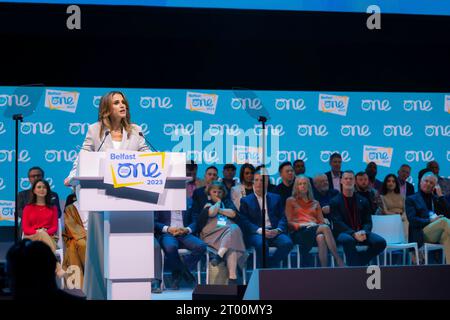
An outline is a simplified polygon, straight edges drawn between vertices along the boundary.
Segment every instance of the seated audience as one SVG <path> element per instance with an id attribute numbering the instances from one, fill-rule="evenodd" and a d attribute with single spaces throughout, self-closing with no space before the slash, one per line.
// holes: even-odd
<path id="1" fill-rule="evenodd" d="M 198 166 L 193 160 L 188 160 L 186 164 L 186 175 L 187 177 L 191 177 L 191 180 L 187 181 L 187 188 L 188 210 L 192 205 L 192 200 L 193 194 L 196 189 L 201 187 L 204 186 L 204 181 L 200 179 L 197 178 L 197 174 Z"/>
<path id="2" fill-rule="evenodd" d="M 403 222 L 405 235 L 406 237 L 405 242 L 408 238 L 408 221 L 406 217 L 405 208 L 405 200 L 404 196 L 400 193 L 400 189 L 399 184 L 397 178 L 394 174 L 388 174 L 385 178 L 381 190 L 381 197 L 380 195 L 381 203 L 381 213 L 385 215 L 397 214 L 401 215 L 401 218 Z"/>
<path id="3" fill-rule="evenodd" d="M 48 245 L 55 254 L 57 247 L 58 215 L 56 206 L 51 203 L 51 190 L 49 184 L 46 180 L 35 180 L 32 189 L 32 195 L 29 204 L 24 207 L 23 212 L 22 226 L 24 235 L 24 237 L 33 241 L 41 241 Z M 65 272 L 62 268 L 60 263 L 58 261 L 56 272 L 59 277 L 64 276 Z"/>
<path id="4" fill-rule="evenodd" d="M 358 172 L 356 175 L 356 186 L 355 184 L 356 193 L 368 200 L 370 207 L 370 214 L 378 214 L 379 209 L 380 205 L 380 200 L 378 191 L 371 187 L 367 173 L 363 172 Z"/>
<path id="5" fill-rule="evenodd" d="M 399 175 L 397 176 L 398 180 L 400 189 L 400 193 L 402 194 L 404 198 L 415 193 L 413 185 L 406 180 L 410 177 L 411 169 L 411 167 L 407 164 L 402 164 L 397 173 Z"/>
<path id="6" fill-rule="evenodd" d="M 324 174 L 328 177 L 329 188 L 332 189 L 336 190 L 340 192 L 341 192 L 341 187 L 340 182 L 342 174 L 341 168 L 342 164 L 342 156 L 338 153 L 334 153 L 330 156 L 329 163 L 331 168 L 332 169 Z"/>
<path id="7" fill-rule="evenodd" d="M 305 163 L 304 160 L 300 159 L 298 159 L 293 162 L 294 174 L 296 175 L 294 176 L 305 175 L 306 171 Z"/>
<path id="8" fill-rule="evenodd" d="M 339 194 L 339 191 L 329 188 L 329 183 L 326 174 L 319 174 L 314 177 L 313 181 L 314 185 L 313 191 L 314 197 L 319 203 L 322 209 L 322 213 L 324 214 L 325 220 L 329 220 L 327 218 L 330 212 L 329 204 L 332 198 Z"/>
<path id="9" fill-rule="evenodd" d="M 295 179 L 294 172 L 291 162 L 287 161 L 280 164 L 278 171 L 281 178 L 282 178 L 282 182 L 276 187 L 275 191 L 279 196 L 280 194 L 282 204 L 284 209 L 286 202 L 287 198 L 288 198 L 292 195 L 292 191 L 293 185 Z"/>
<path id="10" fill-rule="evenodd" d="M 268 184 L 267 192 L 273 193 L 277 193 L 276 190 L 277 186 L 271 182 L 270 178 Z M 260 171 L 266 167 L 265 165 L 257 165 L 259 166 L 255 167 L 255 172 L 258 171 Z"/>
<path id="11" fill-rule="evenodd" d="M 439 165 L 437 161 L 431 161 L 427 163 L 427 167 L 426 168 L 435 174 L 438 180 L 437 184 L 441 187 L 442 192 L 444 196 L 445 197 L 449 195 L 450 195 L 450 179 L 448 178 L 443 177 L 439 175 L 440 169 Z"/>
<path id="12" fill-rule="evenodd" d="M 255 169 L 253 165 L 248 163 L 246 163 L 241 166 L 240 173 L 240 184 L 234 186 L 231 190 L 231 199 L 233 203 L 238 210 L 240 209 L 240 199 L 252 193 L 253 193 L 253 180 Z"/>
<path id="13" fill-rule="evenodd" d="M 330 204 L 331 214 L 333 221 L 334 230 L 338 243 L 342 244 L 347 260 L 347 264 L 351 266 L 360 266 L 367 265 L 375 257 L 385 250 L 386 244 L 385 239 L 372 232 L 372 219 L 371 215 L 372 211 L 368 201 L 360 195 L 354 192 L 355 178 L 353 171 L 345 171 L 342 176 L 341 182 L 342 186 L 342 193 L 331 200 Z M 356 246 L 367 246 L 368 250 L 359 252 Z"/>
<path id="14" fill-rule="evenodd" d="M 328 250 L 336 260 L 338 266 L 344 266 L 344 262 L 338 254 L 336 244 L 331 230 L 324 220 L 321 207 L 318 201 L 314 200 L 312 188 L 308 177 L 301 175 L 296 178 L 294 185 L 292 197 L 287 199 L 286 208 L 286 213 L 289 227 L 292 232 L 291 236 L 294 243 L 299 245 L 303 254 L 307 255 L 313 246 L 318 246 L 319 259 L 322 267 L 328 266 Z"/>
<path id="15" fill-rule="evenodd" d="M 224 165 L 223 170 L 223 178 L 218 180 L 225 186 L 227 193 L 227 199 L 231 199 L 231 189 L 237 185 L 237 181 L 235 178 L 236 173 L 236 169 L 237 169 L 235 165 L 231 163 L 229 163 Z"/>
<path id="16" fill-rule="evenodd" d="M 376 178 L 377 172 L 377 164 L 374 162 L 369 162 L 366 167 L 365 172 L 367 173 L 369 180 L 369 187 L 374 189 L 378 192 L 380 192 L 382 186 L 382 182 Z"/>
<path id="17" fill-rule="evenodd" d="M 450 206 L 443 196 L 442 190 L 437 183 L 438 179 L 432 172 L 426 172 L 420 181 L 419 191 L 413 195 L 408 197 L 405 202 L 406 209 L 406 213 L 409 223 L 409 241 L 418 243 L 420 248 L 424 242 L 431 243 L 438 243 L 443 244 L 446 258 L 446 263 L 450 265 Z M 437 193 L 434 196 L 433 192 Z"/>
<path id="18" fill-rule="evenodd" d="M 287 222 L 284 209 L 281 198 L 278 194 L 266 192 L 265 210 L 265 222 L 266 232 L 265 237 L 266 249 L 265 256 L 269 258 L 269 246 L 276 248 L 275 252 L 266 265 L 273 267 L 279 267 L 281 261 L 286 258 L 292 249 L 293 245 L 291 240 L 287 234 Z M 247 196 L 241 199 L 240 211 L 244 235 L 247 245 L 256 249 L 258 266 L 262 266 L 262 250 L 263 244 L 262 235 L 262 208 L 263 186 L 263 177 L 265 177 L 266 191 L 268 183 L 268 175 L 263 175 L 263 171 L 256 171 L 254 177 L 254 193 Z"/>
<path id="19" fill-rule="evenodd" d="M 192 205 L 191 209 L 192 213 L 191 214 L 194 219 L 195 220 L 203 209 L 208 200 L 206 189 L 210 184 L 218 179 L 218 170 L 215 166 L 211 166 L 206 169 L 205 173 L 204 182 L 205 186 L 196 189 L 193 194 L 192 199 Z"/>
<path id="20" fill-rule="evenodd" d="M 218 182 L 212 182 L 207 188 L 208 200 L 198 218 L 198 228 L 200 231 L 200 238 L 209 246 L 216 250 L 218 253 L 211 258 L 211 265 L 216 266 L 224 260 L 228 271 L 228 284 L 237 284 L 237 267 L 243 269 L 246 263 L 247 255 L 242 233 L 238 224 L 239 218 L 238 213 L 232 202 L 226 198 L 226 190 L 222 183 Z"/>

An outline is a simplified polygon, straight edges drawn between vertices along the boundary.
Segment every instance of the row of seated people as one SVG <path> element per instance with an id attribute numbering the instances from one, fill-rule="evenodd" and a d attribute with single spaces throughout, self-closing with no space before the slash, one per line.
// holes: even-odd
<path id="1" fill-rule="evenodd" d="M 313 246 L 318 246 L 321 265 L 326 265 L 329 250 L 339 265 L 344 264 L 336 252 L 336 240 L 343 245 L 349 266 L 365 264 L 384 249 L 385 241 L 371 232 L 371 214 L 378 212 L 385 214 L 403 214 L 405 223 L 410 222 L 410 240 L 420 242 L 439 242 L 445 244 L 448 257 L 448 220 L 439 216 L 430 216 L 430 211 L 448 216 L 448 203 L 443 199 L 438 177 L 429 174 L 420 184 L 419 192 L 404 202 L 404 190 L 411 194 L 410 186 L 404 183 L 402 188 L 401 176 L 404 182 L 410 173 L 410 167 L 404 164 L 396 175 L 387 175 L 380 188 L 382 194 L 378 197 L 367 172 L 376 167 L 372 165 L 356 175 L 356 186 L 354 174 L 348 185 L 353 191 L 345 191 L 344 175 L 340 171 L 337 185 L 333 169 L 340 160 L 340 155 L 333 155 L 330 160 L 331 171 L 323 175 L 318 175 L 313 179 L 303 176 L 296 180 L 293 172 L 300 168 L 305 171 L 304 163 L 282 163 L 279 172 L 283 180 L 279 186 L 268 185 L 266 227 L 266 247 L 275 247 L 276 251 L 269 260 L 269 266 L 277 267 L 290 251 L 294 243 L 300 244 L 302 259 L 307 266 L 310 262 L 309 250 Z M 155 214 L 157 238 L 167 257 L 176 288 L 181 277 L 193 278 L 189 271 L 204 254 L 207 245 L 215 249 L 217 254 L 212 260 L 212 264 L 217 264 L 224 260 L 228 268 L 228 275 L 231 283 L 236 282 L 236 266 L 244 266 L 247 247 L 254 247 L 259 254 L 262 248 L 261 225 L 261 214 L 262 174 L 255 174 L 255 168 L 249 164 L 241 166 L 240 185 L 233 178 L 237 168 L 232 164 L 226 165 L 220 187 L 213 183 L 218 177 L 217 168 L 211 167 L 206 170 L 204 185 L 196 177 L 197 166 L 192 163 L 187 165 L 187 171 L 194 177 L 187 187 L 189 210 L 182 212 L 159 212 Z M 33 167 L 29 172 L 32 189 L 18 199 L 34 196 L 29 208 L 22 212 L 34 212 L 34 218 L 31 213 L 21 215 L 24 220 L 22 224 L 28 226 L 24 235 L 33 239 L 46 241 L 51 248 L 55 248 L 55 231 L 52 225 L 60 210 L 55 205 L 55 194 L 45 182 L 42 169 Z M 75 204 L 66 203 L 64 237 L 66 246 L 65 265 L 78 264 L 83 270 L 86 239 L 87 218 L 78 213 Z M 191 249 L 191 255 L 182 260 L 178 255 L 177 248 Z M 368 251 L 361 253 L 356 252 L 355 243 L 370 244 Z M 43 205 L 51 209 L 52 214 L 41 215 Z M 261 255 L 257 254 L 258 265 L 261 265 Z M 408 220 L 404 213 L 409 211 Z M 40 190 L 46 190 L 45 197 Z M 438 227 L 434 227 L 435 222 L 439 222 Z M 424 232 L 431 228 L 433 232 Z"/>

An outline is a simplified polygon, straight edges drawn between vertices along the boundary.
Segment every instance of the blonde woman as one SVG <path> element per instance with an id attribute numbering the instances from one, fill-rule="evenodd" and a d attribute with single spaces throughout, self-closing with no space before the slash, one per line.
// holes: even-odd
<path id="1" fill-rule="evenodd" d="M 338 266 L 344 266 L 344 262 L 338 254 L 336 244 L 330 228 L 325 224 L 322 210 L 318 201 L 314 200 L 312 189 L 309 178 L 303 175 L 299 175 L 296 179 L 294 183 L 292 196 L 287 199 L 286 204 L 286 214 L 288 222 L 288 226 L 292 233 L 291 235 L 294 243 L 299 244 L 303 254 L 308 254 L 310 250 L 314 245 L 318 245 L 319 259 L 322 267 L 328 266 L 328 250 L 336 260 Z"/>
<path id="2" fill-rule="evenodd" d="M 95 152 L 104 151 L 111 149 L 116 149 L 136 151 L 150 151 L 143 136 L 141 127 L 131 123 L 130 109 L 129 104 L 124 94 L 118 91 L 112 91 L 101 97 L 98 113 L 98 121 L 89 126 L 88 132 L 81 148 L 82 150 Z M 78 157 L 69 175 L 63 183 L 69 187 L 71 179 L 75 176 L 78 163 Z"/>

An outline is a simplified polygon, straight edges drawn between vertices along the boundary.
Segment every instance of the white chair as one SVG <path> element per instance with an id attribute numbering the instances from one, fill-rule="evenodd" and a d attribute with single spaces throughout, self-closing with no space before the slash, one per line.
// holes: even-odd
<path id="1" fill-rule="evenodd" d="M 161 280 L 161 287 L 160 285 L 161 290 L 164 290 L 165 289 L 164 278 L 164 267 L 165 255 L 163 249 L 161 248 L 162 261 Z M 199 261 L 197 263 L 197 282 L 200 286 L 201 282 L 201 259 L 199 259 Z M 183 256 L 191 254 L 191 251 L 187 249 L 178 249 L 178 253 L 180 257 Z"/>
<path id="2" fill-rule="evenodd" d="M 252 247 L 248 248 L 246 252 L 253 256 L 253 263 L 252 268 L 255 269 L 256 269 L 257 263 L 256 248 Z M 269 256 L 274 254 L 274 252 L 278 249 L 275 247 L 269 247 Z M 288 264 L 287 268 L 290 269 L 291 267 L 291 263 L 290 252 L 287 257 L 287 264 Z M 283 266 L 283 261 L 280 261 L 280 268 L 284 267 Z M 269 257 L 266 257 L 266 259 L 269 259 Z"/>
<path id="3" fill-rule="evenodd" d="M 387 265 L 387 253 L 390 252 L 390 261 L 392 265 L 392 251 L 397 250 L 402 250 L 403 254 L 403 263 L 405 266 L 405 254 L 407 249 L 413 248 L 415 253 L 416 259 L 416 263 L 419 264 L 419 256 L 418 245 L 416 242 L 412 243 L 408 243 L 405 236 L 403 224 L 401 216 L 397 214 L 391 215 L 376 215 L 372 216 L 373 227 L 372 231 L 385 239 L 387 244 L 386 248 L 384 252 L 384 265 Z"/>
<path id="4" fill-rule="evenodd" d="M 206 255 L 206 284 L 208 285 L 210 280 L 209 277 L 209 268 L 210 254 L 214 254 L 216 255 L 219 253 L 213 248 L 208 246 L 207 248 Z M 245 286 L 247 281 L 246 276 L 246 268 L 244 265 L 244 269 L 243 267 L 242 272 L 243 283 Z"/>
<path id="5" fill-rule="evenodd" d="M 446 260 L 444 252 L 444 247 L 442 244 L 424 243 L 424 244 L 420 249 L 420 251 L 424 253 L 425 265 L 428 265 L 428 253 L 431 251 L 441 250 L 442 252 L 442 264 L 445 264 Z"/>

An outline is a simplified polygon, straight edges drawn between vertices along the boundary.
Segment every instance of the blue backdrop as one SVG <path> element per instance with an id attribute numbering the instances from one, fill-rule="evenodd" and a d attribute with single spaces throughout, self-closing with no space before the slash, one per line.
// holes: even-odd
<path id="1" fill-rule="evenodd" d="M 379 93 L 357 92 L 301 92 L 229 90 L 122 89 L 130 102 L 132 121 L 142 126 L 145 135 L 158 150 L 188 152 L 188 157 L 194 159 L 200 164 L 199 173 L 201 178 L 207 165 L 216 164 L 221 172 L 223 163 L 232 161 L 240 163 L 247 161 L 255 163 L 260 162 L 261 129 L 256 119 L 259 115 L 269 116 L 267 159 L 275 184 L 279 178 L 276 171 L 280 161 L 300 159 L 305 160 L 308 176 L 329 170 L 329 155 L 336 151 L 343 155 L 343 169 L 363 170 L 369 160 L 379 164 L 378 177 L 380 181 L 387 173 L 396 172 L 402 163 L 411 164 L 413 183 L 427 161 L 436 160 L 441 164 L 441 175 L 449 177 L 450 147 L 450 94 L 440 93 Z M 63 199 L 70 191 L 63 184 L 86 134 L 88 125 L 96 121 L 100 96 L 113 89 L 103 88 L 86 88 L 0 87 L 0 209 L 2 213 L 2 223 L 13 215 L 14 185 L 14 123 L 11 118 L 12 113 L 22 113 L 26 116 L 20 127 L 20 190 L 28 189 L 27 169 L 33 166 L 42 166 L 52 186 Z"/>

